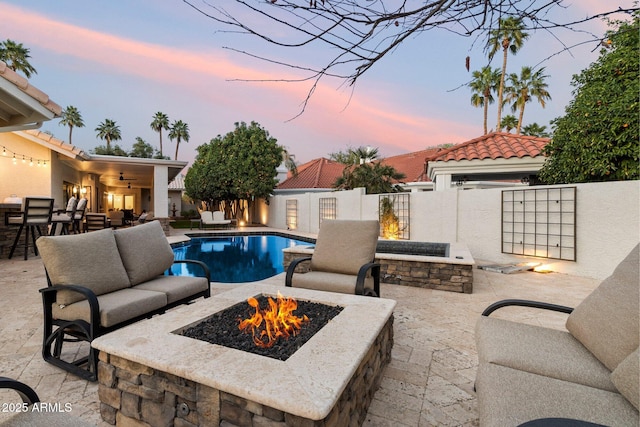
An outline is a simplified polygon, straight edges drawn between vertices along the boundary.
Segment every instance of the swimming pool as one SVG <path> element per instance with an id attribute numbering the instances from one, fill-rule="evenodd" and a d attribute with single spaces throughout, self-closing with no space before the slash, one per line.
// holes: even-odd
<path id="1" fill-rule="evenodd" d="M 193 259 L 205 262 L 210 269 L 212 282 L 238 283 L 262 280 L 283 272 L 283 249 L 299 245 L 310 246 L 311 243 L 287 237 L 275 235 L 246 235 L 244 236 L 234 236 L 193 238 L 187 243 L 173 247 L 174 254 L 176 259 Z M 192 275 L 196 272 L 194 268 L 184 264 L 177 264 L 172 267 L 172 272 L 177 275 Z"/>

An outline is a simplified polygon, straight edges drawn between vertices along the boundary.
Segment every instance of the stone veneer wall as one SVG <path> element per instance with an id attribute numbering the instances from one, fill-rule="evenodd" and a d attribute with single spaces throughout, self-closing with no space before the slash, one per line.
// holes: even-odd
<path id="1" fill-rule="evenodd" d="M 408 260 L 377 259 L 374 261 L 381 264 L 381 282 L 385 283 L 432 289 L 465 293 L 472 293 L 473 287 L 473 265 L 427 262 Z M 309 254 L 292 252 L 290 248 L 284 255 L 284 266 L 285 272 L 293 259 L 310 256 Z M 306 272 L 309 268 L 309 263 L 305 262 L 297 265 L 296 272 Z"/>
<path id="2" fill-rule="evenodd" d="M 363 424 L 370 404 L 382 378 L 384 367 L 390 362 L 393 343 L 393 316 L 391 316 L 357 369 L 334 407 L 325 419 L 318 421 L 307 419 L 223 392 L 104 352 L 100 352 L 98 370 L 100 409 L 102 419 L 107 423 L 122 426 L 173 426 L 177 427 L 214 426 L 325 427 L 343 425 Z"/>

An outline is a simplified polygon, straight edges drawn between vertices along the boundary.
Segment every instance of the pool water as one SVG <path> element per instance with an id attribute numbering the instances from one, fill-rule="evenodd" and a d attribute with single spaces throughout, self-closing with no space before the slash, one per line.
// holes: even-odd
<path id="1" fill-rule="evenodd" d="M 310 243 L 286 237 L 273 235 L 252 235 L 244 236 L 194 238 L 187 244 L 173 248 L 175 259 L 191 259 L 203 261 L 209 266 L 212 282 L 238 283 L 262 280 L 283 272 L 283 249 L 299 245 L 310 246 Z M 198 268 L 184 264 L 177 264 L 171 267 L 172 274 L 193 276 L 198 272 Z"/>

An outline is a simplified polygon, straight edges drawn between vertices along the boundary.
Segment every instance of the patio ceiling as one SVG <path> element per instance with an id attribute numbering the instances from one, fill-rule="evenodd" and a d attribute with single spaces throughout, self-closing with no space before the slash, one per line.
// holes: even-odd
<path id="1" fill-rule="evenodd" d="M 101 184 L 114 188 L 120 187 L 125 188 L 130 184 L 132 188 L 153 188 L 154 168 L 156 165 L 168 166 L 168 178 L 169 182 L 175 178 L 182 170 L 188 162 L 163 160 L 133 158 L 113 156 L 106 156 L 90 155 L 88 161 L 61 157 L 62 161 L 69 164 L 72 168 L 97 175 Z M 122 173 L 123 180 L 120 180 L 120 173 Z"/>
<path id="2" fill-rule="evenodd" d="M 28 80 L 8 68 L 5 63 L 0 61 L 0 132 L 6 132 L 39 128 L 43 122 L 59 116 L 62 110 L 60 106 L 49 99 L 48 95 L 29 84 Z"/>

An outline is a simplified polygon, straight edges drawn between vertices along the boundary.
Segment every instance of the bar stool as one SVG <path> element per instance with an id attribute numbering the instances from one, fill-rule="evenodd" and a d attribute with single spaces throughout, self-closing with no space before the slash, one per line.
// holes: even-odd
<path id="1" fill-rule="evenodd" d="M 78 203 L 78 199 L 72 196 L 69 200 L 65 211 L 59 211 L 52 215 L 51 222 L 52 226 L 51 227 L 50 235 L 55 235 L 58 224 L 62 226 L 60 234 L 69 234 L 69 230 L 70 226 L 73 226 L 75 216 Z"/>
<path id="2" fill-rule="evenodd" d="M 12 217 L 7 218 L 8 225 L 14 225 L 19 226 L 18 231 L 9 255 L 10 260 L 13 255 L 20 238 L 22 231 L 26 228 L 25 234 L 24 253 L 24 260 L 28 259 L 29 236 L 30 232 L 33 245 L 34 253 L 37 257 L 38 251 L 35 243 L 36 241 L 35 231 L 42 237 L 42 232 L 41 227 L 47 227 L 51 222 L 53 209 L 54 199 L 50 198 L 40 198 L 26 197 L 25 202 L 24 209 L 20 216 Z"/>

